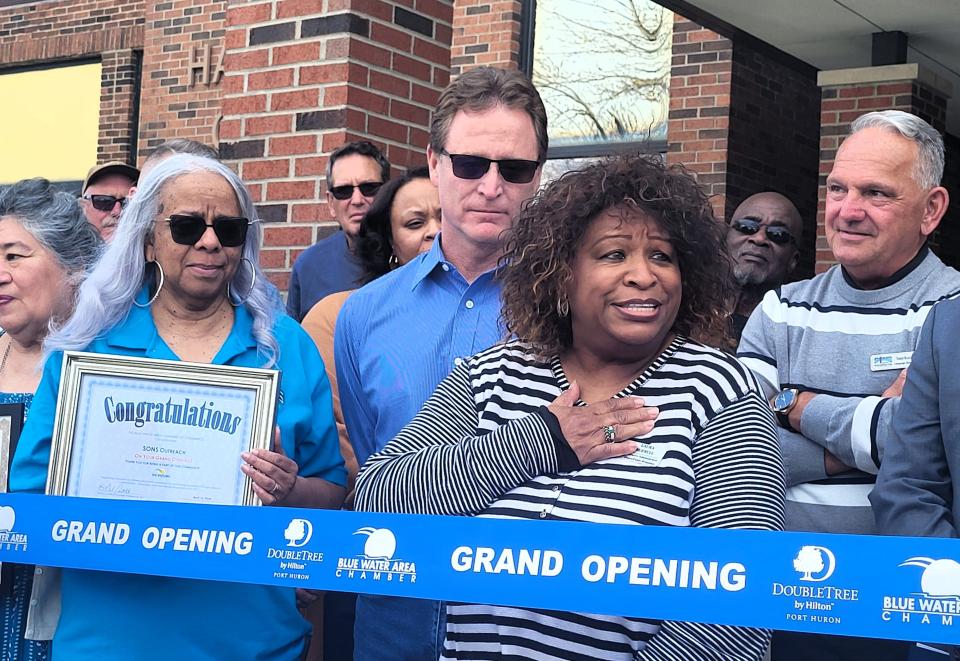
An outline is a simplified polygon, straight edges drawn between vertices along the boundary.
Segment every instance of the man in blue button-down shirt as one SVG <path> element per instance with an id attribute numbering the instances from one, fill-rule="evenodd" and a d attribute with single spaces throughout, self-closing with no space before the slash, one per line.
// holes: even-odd
<path id="1" fill-rule="evenodd" d="M 517 72 L 484 67 L 465 72 L 442 93 L 431 123 L 430 144 L 427 151 L 431 180 L 438 186 L 442 212 L 442 231 L 432 249 L 399 269 L 367 285 L 348 299 L 337 320 L 335 343 L 335 359 L 342 410 L 350 439 L 360 464 L 390 441 L 414 416 L 439 383 L 457 363 L 504 338 L 499 322 L 499 286 L 494 276 L 508 230 L 522 203 L 536 192 L 547 148 L 546 114 L 538 93 L 526 77 Z M 362 661 L 438 659 L 444 634 L 445 614 L 443 603 L 361 595 L 356 602 L 355 660 Z M 363 590 L 360 581 L 343 589 Z M 403 540 L 399 539 L 396 553 L 401 557 Z"/>

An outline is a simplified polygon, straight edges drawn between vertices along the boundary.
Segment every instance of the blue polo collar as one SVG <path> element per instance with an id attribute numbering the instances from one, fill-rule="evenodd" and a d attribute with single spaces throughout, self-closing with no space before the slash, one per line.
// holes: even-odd
<path id="1" fill-rule="evenodd" d="M 171 359 L 175 357 L 158 333 L 149 308 L 131 305 L 125 320 L 111 328 L 103 337 L 107 345 L 118 348 L 141 351 L 148 357 Z M 228 336 L 213 362 L 222 365 L 232 358 L 257 346 L 253 331 L 253 319 L 244 305 L 234 308 L 235 316 L 233 325 Z M 148 301 L 149 293 L 145 285 L 135 297 L 136 302 L 143 305 Z"/>

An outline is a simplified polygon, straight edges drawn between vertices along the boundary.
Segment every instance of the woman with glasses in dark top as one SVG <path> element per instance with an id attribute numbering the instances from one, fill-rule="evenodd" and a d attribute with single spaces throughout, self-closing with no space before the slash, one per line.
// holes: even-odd
<path id="1" fill-rule="evenodd" d="M 364 275 L 358 286 L 365 284 L 406 263 L 418 254 L 430 249 L 440 229 L 440 207 L 437 189 L 430 180 L 427 167 L 415 168 L 383 185 L 363 219 L 358 233 L 356 253 L 363 267 Z M 341 448 L 348 470 L 348 495 L 352 490 L 358 466 L 347 436 L 337 393 L 333 346 L 336 318 L 345 301 L 354 289 L 329 295 L 314 306 L 303 319 L 302 325 L 315 342 L 322 356 L 333 391 L 334 410 Z"/>
<path id="2" fill-rule="evenodd" d="M 253 493 L 264 505 L 339 508 L 344 496 L 345 471 L 337 447 L 329 387 L 319 354 L 303 330 L 282 312 L 279 295 L 259 269 L 261 231 L 254 205 L 242 181 L 226 166 L 207 158 L 178 154 L 158 164 L 141 182 L 109 249 L 80 288 L 74 315 L 48 337 L 43 347 L 48 360 L 13 463 L 11 490 L 44 492 L 63 353 L 68 350 L 281 370 L 282 377 L 273 447 L 221 458 L 251 479 Z M 299 659 L 303 653 L 309 628 L 296 609 L 294 589 L 67 569 L 62 571 L 62 607 L 53 645 L 58 657 L 120 659 Z"/>

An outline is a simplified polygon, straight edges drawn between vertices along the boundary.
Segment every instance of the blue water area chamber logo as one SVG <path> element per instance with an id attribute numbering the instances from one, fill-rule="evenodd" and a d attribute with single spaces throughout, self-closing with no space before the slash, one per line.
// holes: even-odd
<path id="1" fill-rule="evenodd" d="M 6 550 L 11 550 L 26 551 L 28 547 L 28 540 L 27 535 L 23 533 L 19 533 L 14 530 L 16 521 L 16 514 L 14 508 L 7 506 L 0 506 L 0 547 Z"/>
<path id="2" fill-rule="evenodd" d="M 350 557 L 342 557 L 338 559 L 335 577 L 342 579 L 416 583 L 416 564 L 395 556 L 397 549 L 397 540 L 395 535 L 390 529 L 384 528 L 362 527 L 352 534 L 365 537 L 362 554 Z"/>
<path id="3" fill-rule="evenodd" d="M 928 557 L 912 557 L 903 561 L 899 566 L 917 574 L 919 591 L 904 595 L 884 596 L 881 617 L 885 622 L 897 620 L 904 623 L 918 623 L 924 625 L 953 626 L 955 616 L 960 616 L 960 564 L 952 559 L 935 559 Z"/>

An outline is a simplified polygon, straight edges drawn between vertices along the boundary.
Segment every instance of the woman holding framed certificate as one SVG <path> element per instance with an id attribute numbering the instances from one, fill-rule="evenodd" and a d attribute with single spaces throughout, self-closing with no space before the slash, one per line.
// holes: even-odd
<path id="1" fill-rule="evenodd" d="M 70 314 L 77 286 L 100 254 L 102 242 L 95 228 L 88 223 L 81 208 L 70 194 L 55 191 L 47 180 L 38 178 L 20 181 L 6 188 L 0 195 L 0 326 L 4 329 L 0 338 L 0 417 L 3 433 L 0 437 L 0 491 L 7 491 L 9 463 L 23 419 L 30 407 L 40 374 L 41 347 L 51 320 L 63 320 Z M 24 661 L 42 661 L 49 658 L 49 639 L 52 635 L 51 614 L 46 610 L 44 573 L 52 570 L 23 565 L 5 564 L 0 582 L 0 659 L 18 659 Z M 35 599 L 39 607 L 27 607 Z"/>
<path id="2" fill-rule="evenodd" d="M 24 491 L 49 491 L 46 468 L 69 464 L 68 495 L 73 483 L 92 484 L 101 497 L 245 503 L 250 491 L 265 505 L 338 508 L 343 501 L 345 474 L 333 420 L 329 386 L 317 348 L 297 324 L 283 313 L 279 295 L 258 266 L 261 231 L 253 202 L 240 178 L 216 160 L 177 154 L 159 164 L 143 178 L 106 254 L 79 290 L 75 315 L 47 339 L 44 349 L 49 358 L 14 461 L 12 488 Z M 296 609 L 293 589 L 94 572 L 63 570 L 62 610 L 53 645 L 59 657 L 108 659 L 229 658 L 299 659 L 309 628 Z M 61 387 L 61 366 L 75 359 L 67 350 L 100 354 L 108 367 L 112 356 L 192 362 L 204 383 L 171 384 L 152 372 L 158 364 L 147 360 L 131 385 L 118 374 L 78 389 L 78 402 L 57 402 L 58 393 L 74 392 Z M 253 428 L 243 397 L 226 395 L 239 368 L 267 368 L 281 372 L 274 439 L 251 443 L 242 453 L 229 439 Z M 51 444 L 67 408 L 74 406 L 75 431 L 66 443 L 58 436 L 52 462 Z M 110 426 L 110 434 L 84 434 L 84 416 Z M 246 484 L 247 493 L 230 502 L 231 484 Z M 83 398 L 103 395 L 94 407 L 80 406 Z M 223 370 L 220 384 L 210 383 L 218 365 Z M 185 465 L 202 467 L 203 474 L 180 469 Z M 206 489 L 212 484 L 219 487 L 212 497 Z M 130 447 L 139 436 L 142 447 Z"/>

